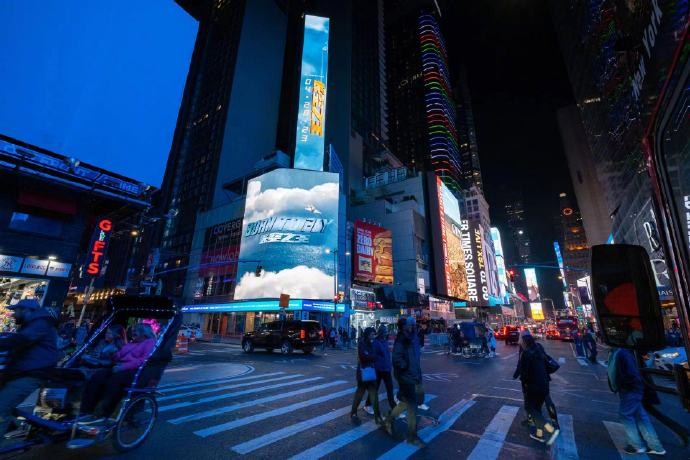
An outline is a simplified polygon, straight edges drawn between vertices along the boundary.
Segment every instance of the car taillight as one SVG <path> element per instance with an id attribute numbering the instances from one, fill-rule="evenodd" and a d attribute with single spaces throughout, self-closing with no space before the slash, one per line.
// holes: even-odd
<path id="1" fill-rule="evenodd" d="M 300 331 L 300 339 L 305 339 L 306 335 L 306 331 L 303 329 L 301 330 Z"/>
<path id="2" fill-rule="evenodd" d="M 324 335 L 323 333 L 323 330 L 319 330 L 319 335 L 322 339 Z"/>

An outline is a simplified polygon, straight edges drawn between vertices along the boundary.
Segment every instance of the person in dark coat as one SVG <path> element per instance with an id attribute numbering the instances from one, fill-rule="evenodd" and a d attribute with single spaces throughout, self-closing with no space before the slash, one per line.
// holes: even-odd
<path id="1" fill-rule="evenodd" d="M 57 330 L 55 318 L 34 299 L 24 299 L 13 305 L 8 307 L 13 313 L 14 319 L 18 326 L 17 332 L 0 334 L 0 351 L 10 352 L 10 360 L 0 380 L 0 440 L 7 431 L 11 422 L 13 409 L 38 388 L 46 378 L 46 371 L 55 367 L 59 359 L 59 353 L 57 347 Z"/>
<path id="2" fill-rule="evenodd" d="M 418 401 L 417 388 L 422 384 L 421 355 L 421 350 L 417 334 L 415 316 L 410 316 L 406 320 L 396 339 L 392 358 L 394 373 L 400 389 L 398 395 L 399 402 L 389 414 L 385 422 L 385 428 L 389 434 L 393 436 L 393 422 L 403 411 L 407 410 L 407 442 L 418 447 L 424 447 L 425 443 L 416 434 L 416 417 L 417 405 L 424 401 Z"/>
<path id="3" fill-rule="evenodd" d="M 364 330 L 362 338 L 359 342 L 358 347 L 358 364 L 356 372 L 357 388 L 354 397 L 350 415 L 351 419 L 356 420 L 358 419 L 357 411 L 362 398 L 367 391 L 370 403 L 373 407 L 373 413 L 377 424 L 384 424 L 379 411 L 378 396 L 376 386 L 376 380 L 366 382 L 362 380 L 362 368 L 374 368 L 376 359 L 373 342 L 375 331 L 372 327 L 368 327 Z"/>
<path id="4" fill-rule="evenodd" d="M 546 365 L 546 355 L 542 346 L 536 343 L 529 331 L 523 331 L 520 340 L 521 353 L 519 359 L 517 368 L 514 374 L 514 378 L 518 376 L 522 383 L 526 409 L 530 418 L 534 424 L 530 429 L 530 437 L 540 442 L 544 442 L 548 445 L 552 445 L 561 431 L 550 422 L 546 422 L 542 413 L 542 407 L 549 394 L 549 383 L 550 379 Z"/>
<path id="5" fill-rule="evenodd" d="M 383 381 L 386 388 L 388 403 L 391 411 L 396 405 L 393 386 L 391 353 L 388 347 L 388 331 L 386 325 L 382 325 L 378 328 L 376 338 L 372 341 L 373 345 L 375 357 L 375 367 L 377 376 L 376 385 L 376 394 L 378 394 L 378 390 L 382 381 Z M 371 415 L 375 414 L 368 399 L 365 403 L 365 410 Z"/>

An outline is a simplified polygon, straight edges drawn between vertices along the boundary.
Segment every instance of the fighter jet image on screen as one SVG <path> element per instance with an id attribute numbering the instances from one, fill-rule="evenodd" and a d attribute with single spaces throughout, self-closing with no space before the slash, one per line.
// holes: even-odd
<path id="1" fill-rule="evenodd" d="M 321 214 L 321 210 L 320 212 L 314 205 L 311 204 L 307 206 L 306 205 L 305 210 L 315 214 Z"/>

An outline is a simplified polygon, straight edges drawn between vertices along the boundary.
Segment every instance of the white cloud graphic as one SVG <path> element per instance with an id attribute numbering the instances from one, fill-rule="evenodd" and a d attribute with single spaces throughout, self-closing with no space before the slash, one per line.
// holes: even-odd
<path id="1" fill-rule="evenodd" d="M 320 73 L 318 74 L 315 66 L 309 63 L 303 61 L 302 63 L 302 67 L 301 74 L 307 76 L 313 76 L 320 75 Z"/>
<path id="2" fill-rule="evenodd" d="M 308 190 L 297 188 L 274 188 L 261 191 L 261 181 L 252 181 L 248 185 L 245 209 L 245 222 L 253 222 L 289 211 L 298 211 L 300 216 L 304 214 L 305 207 L 311 205 L 325 214 L 337 210 L 339 187 L 338 183 L 331 182 L 317 185 Z"/>
<path id="3" fill-rule="evenodd" d="M 319 17 L 318 16 L 306 15 L 305 18 L 305 28 L 321 32 L 328 32 L 327 25 L 329 18 Z"/>
<path id="4" fill-rule="evenodd" d="M 276 272 L 265 271 L 261 277 L 256 277 L 254 272 L 246 272 L 241 278 L 235 289 L 234 299 L 274 298 L 278 298 L 281 293 L 288 293 L 292 298 L 309 299 L 331 299 L 333 295 L 333 288 L 334 280 L 333 276 L 325 274 L 319 269 L 302 265 Z"/>

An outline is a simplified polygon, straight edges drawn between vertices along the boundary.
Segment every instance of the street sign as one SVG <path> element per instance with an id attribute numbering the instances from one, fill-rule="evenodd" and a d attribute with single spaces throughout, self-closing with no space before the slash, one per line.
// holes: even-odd
<path id="1" fill-rule="evenodd" d="M 279 307 L 282 308 L 288 308 L 290 299 L 290 295 L 288 294 L 281 294 L 279 300 Z"/>

